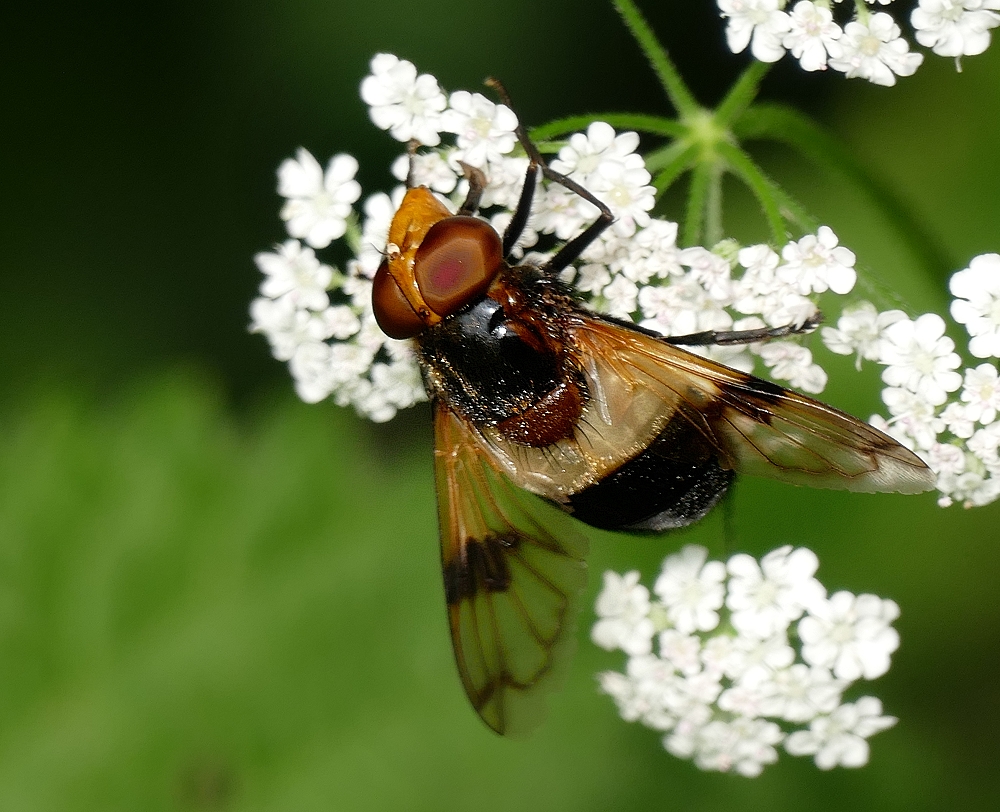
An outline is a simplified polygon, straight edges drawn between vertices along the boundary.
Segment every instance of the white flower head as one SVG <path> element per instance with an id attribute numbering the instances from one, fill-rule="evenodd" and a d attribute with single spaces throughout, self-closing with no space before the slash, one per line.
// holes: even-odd
<path id="1" fill-rule="evenodd" d="M 648 590 L 639 583 L 640 573 L 635 570 L 622 576 L 609 571 L 604 573 L 604 587 L 597 599 L 595 610 L 600 619 L 593 627 L 591 635 L 594 643 L 608 650 L 620 649 L 631 655 L 648 654 L 652 650 L 653 622 L 649 617 L 650 603 Z"/>
<path id="2" fill-rule="evenodd" d="M 839 41 L 842 31 L 841 27 L 834 21 L 832 11 L 827 7 L 805 0 L 799 0 L 789 14 L 789 29 L 783 38 L 782 43 L 800 63 L 803 69 L 807 71 L 826 70 L 828 57 L 840 57 L 843 51 Z"/>
<path id="3" fill-rule="evenodd" d="M 370 116 L 376 126 L 389 132 L 397 140 L 405 143 L 413 139 L 426 146 L 435 146 L 440 143 L 441 115 L 447 105 L 447 101 L 435 78 L 428 74 L 418 75 L 414 65 L 391 54 L 384 53 L 375 55 L 371 62 L 372 74 L 363 80 L 360 89 L 361 98 L 370 106 Z"/>
<path id="4" fill-rule="evenodd" d="M 985 362 L 974 369 L 966 369 L 963 388 L 960 396 L 962 401 L 967 404 L 966 413 L 971 420 L 984 424 L 989 424 L 995 422 L 1000 405 L 1000 382 L 997 366 Z"/>
<path id="5" fill-rule="evenodd" d="M 840 706 L 829 715 L 817 718 L 812 721 L 808 730 L 792 732 L 785 742 L 786 751 L 794 755 L 812 755 L 817 766 L 821 769 L 827 770 L 839 765 L 854 768 L 864 766 L 869 761 L 870 749 L 866 739 L 872 735 L 895 725 L 897 718 L 882 715 L 882 704 L 877 698 L 863 697 L 855 703 Z"/>
<path id="6" fill-rule="evenodd" d="M 730 576 L 726 605 L 731 612 L 732 623 L 740 632 L 764 639 L 785 630 L 791 622 L 797 620 L 808 606 L 825 597 L 825 591 L 820 583 L 813 577 L 819 565 L 818 557 L 811 551 L 804 548 L 793 549 L 789 544 L 765 555 L 759 562 L 747 554 L 733 555 L 726 564 Z"/>
<path id="7" fill-rule="evenodd" d="M 827 373 L 817 364 L 813 363 L 811 351 L 804 347 L 791 341 L 770 341 L 760 347 L 759 354 L 773 377 L 788 381 L 793 388 L 815 394 L 823 391 L 828 381 Z"/>
<path id="8" fill-rule="evenodd" d="M 828 226 L 821 226 L 816 235 L 807 235 L 798 241 L 787 244 L 782 251 L 784 262 L 776 271 L 776 275 L 794 288 L 801 294 L 820 293 L 829 290 L 842 295 L 848 293 L 853 288 L 857 276 L 854 266 L 856 258 L 853 252 L 840 244 L 836 235 Z"/>
<path id="9" fill-rule="evenodd" d="M 735 53 L 740 53 L 750 45 L 753 56 L 763 62 L 777 62 L 784 54 L 783 37 L 790 28 L 791 24 L 788 14 L 782 10 L 785 0 L 718 0 L 718 6 L 723 17 L 728 18 L 726 33 L 728 47 Z"/>
<path id="10" fill-rule="evenodd" d="M 723 584 L 726 574 L 725 566 L 720 562 L 707 562 L 707 549 L 688 544 L 680 552 L 670 556 L 664 561 L 662 570 L 654 585 L 654 591 L 664 604 L 668 618 L 676 629 L 684 633 L 699 631 L 709 631 L 715 628 L 719 621 L 718 611 L 723 605 L 725 592 Z"/>
<path id="11" fill-rule="evenodd" d="M 261 272 L 265 274 L 265 279 L 261 286 L 261 295 L 273 299 L 287 297 L 294 306 L 312 310 L 322 310 L 330 303 L 326 292 L 333 278 L 333 269 L 320 262 L 311 248 L 305 247 L 296 240 L 287 240 L 273 252 L 262 252 L 255 255 L 254 260 Z"/>
<path id="12" fill-rule="evenodd" d="M 604 672 L 598 675 L 602 691 L 612 696 L 622 717 L 663 732 L 663 747 L 675 756 L 693 761 L 701 769 L 755 776 L 778 757 L 776 746 L 787 740 L 789 753 L 814 756 L 820 767 L 858 766 L 868 760 L 867 737 L 895 722 L 881 715 L 881 705 L 869 697 L 852 704 L 842 704 L 842 695 L 854 680 L 882 674 L 899 639 L 888 625 L 898 612 L 894 603 L 871 596 L 839 593 L 827 602 L 824 587 L 815 579 L 818 558 L 806 548 L 781 547 L 758 560 L 742 553 L 730 557 L 728 565 L 708 560 L 706 549 L 689 545 L 666 559 L 651 596 L 638 584 L 639 573 L 605 574 L 605 588 L 598 600 L 593 639 L 606 648 L 620 648 L 639 623 L 648 622 L 658 631 L 656 651 L 648 650 L 648 632 L 643 630 L 639 653 L 628 657 L 624 673 Z M 790 640 L 787 629 L 806 612 L 799 624 L 801 639 Z M 627 616 L 629 631 L 622 635 L 610 625 Z M 807 620 L 816 623 L 821 630 L 811 636 Z"/>
<path id="13" fill-rule="evenodd" d="M 847 24 L 839 41 L 842 51 L 841 56 L 830 58 L 828 66 L 845 73 L 848 78 L 860 77 L 883 86 L 895 86 L 897 76 L 911 76 L 923 61 L 923 55 L 909 52 L 909 44 L 902 37 L 898 26 L 890 15 L 884 12 L 872 14 L 867 23 L 855 20 Z"/>
<path id="14" fill-rule="evenodd" d="M 890 656 L 899 646 L 899 635 L 890 624 L 899 617 L 899 607 L 894 601 L 881 599 L 874 595 L 866 594 L 856 596 L 846 591 L 840 591 L 821 602 L 814 602 L 798 625 L 798 632 L 803 644 L 802 655 L 807 664 L 831 669 L 836 678 L 848 680 L 873 679 L 889 671 Z"/>
<path id="15" fill-rule="evenodd" d="M 571 177 L 586 186 L 604 163 L 624 163 L 626 158 L 636 152 L 639 145 L 639 135 L 634 132 L 617 133 L 607 122 L 595 121 L 589 125 L 586 133 L 576 133 L 570 136 L 568 143 L 561 148 L 557 158 L 551 162 L 552 170 Z"/>
<path id="16" fill-rule="evenodd" d="M 1000 0 L 921 0 L 913 11 L 910 18 L 918 42 L 941 56 L 958 57 L 982 54 L 991 42 L 990 30 L 1000 25 Z"/>
<path id="17" fill-rule="evenodd" d="M 456 91 L 450 95 L 449 108 L 443 113 L 442 130 L 456 134 L 457 151 L 450 156 L 453 163 L 459 160 L 474 167 L 485 169 L 489 163 L 499 161 L 512 150 L 517 142 L 515 131 L 518 123 L 516 115 L 505 105 L 494 103 L 481 94 L 464 91 Z"/>
<path id="18" fill-rule="evenodd" d="M 287 199 L 280 215 L 286 222 L 288 232 L 291 236 L 303 239 L 313 248 L 324 248 L 346 232 L 346 221 L 361 193 L 361 186 L 353 179 L 359 167 L 356 159 L 346 153 L 332 157 L 325 173 L 318 162 L 307 150 L 299 148 L 296 159 L 286 159 L 278 169 L 278 193 Z"/>
<path id="19" fill-rule="evenodd" d="M 969 351 L 978 358 L 1000 357 L 1000 254 L 991 253 L 975 257 L 967 268 L 954 274 L 949 283 L 950 290 L 955 298 L 951 306 L 951 315 L 958 322 L 964 325 L 970 336 Z"/>
<path id="20" fill-rule="evenodd" d="M 879 312 L 871 302 L 862 300 L 844 308 L 835 328 L 823 327 L 820 334 L 826 347 L 837 354 L 846 355 L 856 354 L 856 367 L 860 369 L 862 360 L 878 360 L 884 328 L 907 317 L 902 310 L 892 310 Z"/>
<path id="21" fill-rule="evenodd" d="M 924 314 L 915 320 L 901 319 L 885 328 L 880 349 L 880 361 L 887 365 L 881 376 L 888 386 L 905 388 L 919 395 L 932 405 L 941 405 L 946 401 L 948 393 L 958 390 L 962 383 L 962 376 L 954 370 L 960 365 L 960 358 L 954 351 L 954 342 L 944 334 L 945 324 L 942 318 L 936 314 Z"/>

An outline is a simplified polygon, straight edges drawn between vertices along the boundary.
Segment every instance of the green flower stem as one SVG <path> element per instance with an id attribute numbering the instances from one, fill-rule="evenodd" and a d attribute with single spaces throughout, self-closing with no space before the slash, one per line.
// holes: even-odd
<path id="1" fill-rule="evenodd" d="M 734 134 L 743 139 L 763 139 L 785 144 L 795 149 L 810 161 L 842 175 L 864 193 L 887 219 L 913 253 L 922 260 L 925 273 L 936 279 L 943 269 L 951 268 L 953 264 L 947 253 L 929 234 L 927 229 L 919 222 L 891 188 L 872 175 L 839 140 L 807 117 L 795 110 L 777 104 L 758 104 L 748 109 L 734 124 Z"/>
<path id="2" fill-rule="evenodd" d="M 721 128 L 728 128 L 750 107 L 757 95 L 761 82 L 771 68 L 769 64 L 754 60 L 739 78 L 716 109 L 714 115 L 715 123 Z"/>
<path id="3" fill-rule="evenodd" d="M 787 231 L 776 193 L 778 189 L 776 184 L 755 164 L 749 156 L 738 147 L 727 142 L 719 142 L 717 146 L 718 153 L 728 163 L 735 175 L 741 179 L 754 194 L 761 206 L 776 245 L 782 245 L 787 239 Z"/>
<path id="4" fill-rule="evenodd" d="M 612 0 L 613 4 L 650 63 L 667 95 L 670 102 L 681 118 L 694 114 L 700 107 L 693 95 L 682 79 L 679 72 L 666 51 L 658 41 L 648 23 L 631 0 Z"/>
<path id="5" fill-rule="evenodd" d="M 709 163 L 701 162 L 694 167 L 688 196 L 683 234 L 683 241 L 685 248 L 701 244 L 702 227 L 712 179 L 712 167 Z"/>
<path id="6" fill-rule="evenodd" d="M 724 173 L 724 167 L 719 160 L 708 164 L 708 171 L 709 179 L 705 204 L 705 245 L 709 247 L 715 246 L 723 239 L 724 235 L 722 220 L 722 180 Z"/>
<path id="7" fill-rule="evenodd" d="M 646 164 L 647 168 L 653 175 L 653 184 L 657 190 L 658 197 L 682 174 L 696 165 L 699 149 L 698 145 L 676 142 L 651 154 L 647 159 Z"/>

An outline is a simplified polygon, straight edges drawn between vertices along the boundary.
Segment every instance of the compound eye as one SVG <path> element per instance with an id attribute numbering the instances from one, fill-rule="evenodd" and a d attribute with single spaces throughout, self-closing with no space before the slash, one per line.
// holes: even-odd
<path id="1" fill-rule="evenodd" d="M 500 236 L 487 222 L 471 216 L 453 216 L 440 221 L 431 227 L 420 244 L 415 256 L 414 275 L 424 301 L 434 312 L 443 317 L 450 316 L 469 303 L 483 297 L 501 268 L 502 262 L 502 246 Z"/>
<path id="2" fill-rule="evenodd" d="M 373 280 L 372 299 L 374 316 L 379 326 L 385 334 L 395 339 L 404 339 L 414 337 L 424 330 L 425 326 L 404 296 L 388 269 L 388 262 L 383 260 Z"/>

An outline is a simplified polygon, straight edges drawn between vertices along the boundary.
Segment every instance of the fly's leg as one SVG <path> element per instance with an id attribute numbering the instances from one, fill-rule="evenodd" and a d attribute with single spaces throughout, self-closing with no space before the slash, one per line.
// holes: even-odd
<path id="1" fill-rule="evenodd" d="M 818 311 L 800 325 L 786 325 L 774 328 L 761 328 L 737 331 L 706 331 L 680 336 L 667 336 L 661 337 L 663 341 L 675 345 L 688 346 L 733 345 L 746 344 L 808 333 L 815 329 L 822 322 L 822 314 Z"/>
<path id="2" fill-rule="evenodd" d="M 581 233 L 565 244 L 541 269 L 546 274 L 556 275 L 576 259 L 615 219 L 609 207 L 599 200 L 590 192 L 573 180 L 551 169 L 547 164 L 537 148 L 527 135 L 519 122 L 515 132 L 529 159 L 529 164 L 524 187 L 516 209 L 503 238 L 503 248 L 505 255 L 509 254 L 520 237 L 528 220 L 536 186 L 538 169 L 550 181 L 559 184 L 578 195 L 596 207 L 600 213 L 597 220 Z M 504 104 L 513 109 L 510 97 L 503 85 L 497 79 L 486 79 L 486 84 L 495 90 Z"/>

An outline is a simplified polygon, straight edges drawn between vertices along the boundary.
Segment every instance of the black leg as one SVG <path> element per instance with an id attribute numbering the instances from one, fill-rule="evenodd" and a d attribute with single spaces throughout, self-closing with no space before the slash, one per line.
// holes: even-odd
<path id="1" fill-rule="evenodd" d="M 698 333 L 681 336 L 666 336 L 661 339 L 669 344 L 687 346 L 730 345 L 745 344 L 811 332 L 822 322 L 822 314 L 817 310 L 814 315 L 799 325 L 789 325 L 773 328 L 761 328 L 738 331 L 705 331 Z"/>
<path id="2" fill-rule="evenodd" d="M 502 249 L 505 261 L 511 261 L 510 254 L 523 232 L 529 218 L 537 182 L 538 164 L 532 160 L 529 164 L 521 194 L 516 208 L 503 236 Z"/>
<path id="3" fill-rule="evenodd" d="M 550 169 L 538 149 L 527 135 L 519 121 L 515 132 L 530 161 L 528 174 L 533 174 L 532 165 L 539 167 L 546 179 L 559 184 L 582 197 L 600 210 L 599 218 L 583 232 L 564 245 L 541 269 L 554 275 L 568 266 L 615 220 L 610 208 L 579 184 L 565 176 Z M 496 79 L 490 78 L 484 83 L 496 90 L 504 104 L 513 109 L 510 97 L 503 85 Z M 528 212 L 521 212 L 525 199 L 525 195 L 523 191 L 514 219 L 521 215 L 526 224 Z M 528 198 L 529 205 L 534 191 L 534 181 L 532 181 L 532 188 Z M 507 242 L 505 234 L 504 245 L 506 250 Z M 523 222 L 516 237 L 524 227 Z"/>

